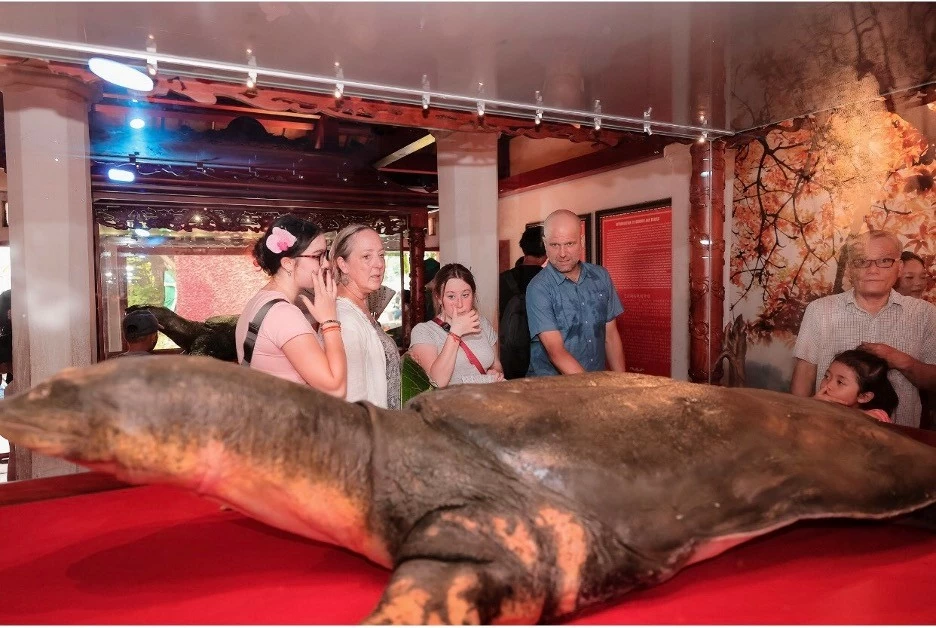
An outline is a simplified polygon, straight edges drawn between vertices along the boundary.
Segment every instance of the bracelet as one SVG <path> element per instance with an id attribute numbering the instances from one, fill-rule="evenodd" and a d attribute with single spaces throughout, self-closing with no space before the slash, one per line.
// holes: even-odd
<path id="1" fill-rule="evenodd" d="M 334 319 L 331 319 L 323 321 L 319 325 L 322 326 L 329 324 L 335 324 L 339 326 L 340 328 L 341 322 L 339 321 Z"/>
<path id="2" fill-rule="evenodd" d="M 340 326 L 330 326 L 326 328 L 322 328 L 322 329 L 321 333 L 324 334 L 332 331 L 336 331 L 336 330 L 340 331 Z"/>

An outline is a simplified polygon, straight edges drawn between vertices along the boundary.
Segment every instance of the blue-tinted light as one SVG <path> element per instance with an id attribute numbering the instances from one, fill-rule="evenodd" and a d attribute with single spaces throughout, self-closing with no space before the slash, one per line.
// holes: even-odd
<path id="1" fill-rule="evenodd" d="M 89 60 L 88 64 L 89 68 L 94 74 L 111 83 L 129 89 L 142 92 L 153 91 L 154 83 L 151 77 L 125 64 L 101 57 L 94 57 Z"/>
<path id="2" fill-rule="evenodd" d="M 133 230 L 135 235 L 139 237 L 147 237 L 151 234 L 148 230 L 140 228 L 136 228 Z"/>
<path id="3" fill-rule="evenodd" d="M 145 127 L 145 123 L 144 119 L 138 117 L 134 117 L 129 121 L 129 125 L 132 129 L 139 130 Z"/>
<path id="4" fill-rule="evenodd" d="M 107 175 L 110 180 L 119 182 L 130 183 L 135 180 L 135 175 L 132 171 L 115 168 L 108 169 Z"/>

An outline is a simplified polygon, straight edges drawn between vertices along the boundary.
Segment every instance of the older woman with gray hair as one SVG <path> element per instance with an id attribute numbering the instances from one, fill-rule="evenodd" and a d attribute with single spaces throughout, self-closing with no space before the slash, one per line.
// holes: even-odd
<path id="1" fill-rule="evenodd" d="M 378 232 L 364 225 L 354 224 L 342 229 L 333 240 L 329 256 L 338 283 L 337 316 L 341 324 L 341 332 L 347 358 L 347 386 L 346 399 L 351 402 L 365 400 L 379 407 L 392 409 L 401 407 L 401 381 L 399 352 L 393 339 L 385 333 L 367 303 L 367 297 L 381 287 L 386 266 L 384 246 Z"/>

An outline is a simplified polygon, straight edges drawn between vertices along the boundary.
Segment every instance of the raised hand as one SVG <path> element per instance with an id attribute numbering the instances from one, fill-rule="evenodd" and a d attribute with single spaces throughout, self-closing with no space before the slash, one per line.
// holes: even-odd
<path id="1" fill-rule="evenodd" d="M 452 318 L 450 324 L 451 328 L 451 332 L 459 336 L 476 333 L 480 333 L 480 314 L 473 309 L 461 314 L 455 314 Z"/>
<path id="2" fill-rule="evenodd" d="M 327 320 L 335 320 L 337 316 L 336 309 L 337 287 L 333 274 L 321 268 L 313 276 L 313 286 L 314 290 L 312 300 L 302 293 L 300 297 L 309 313 L 320 323 Z"/>

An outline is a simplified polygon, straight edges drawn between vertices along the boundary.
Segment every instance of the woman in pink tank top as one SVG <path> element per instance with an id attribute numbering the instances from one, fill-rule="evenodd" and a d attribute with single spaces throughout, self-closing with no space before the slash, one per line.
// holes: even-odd
<path id="1" fill-rule="evenodd" d="M 347 383 L 346 357 L 336 313 L 336 283 L 330 272 L 324 232 L 315 224 L 290 215 L 277 218 L 258 241 L 252 251 L 256 262 L 270 277 L 269 281 L 246 305 L 238 321 L 235 333 L 239 362 L 248 363 L 251 368 L 306 385 L 338 397 L 344 397 Z M 256 324 L 260 311 L 272 301 L 259 323 L 255 338 L 248 334 L 250 323 Z M 296 304 L 300 299 L 318 326 L 321 339 L 311 323 Z M 301 292 L 312 292 L 312 300 Z"/>

